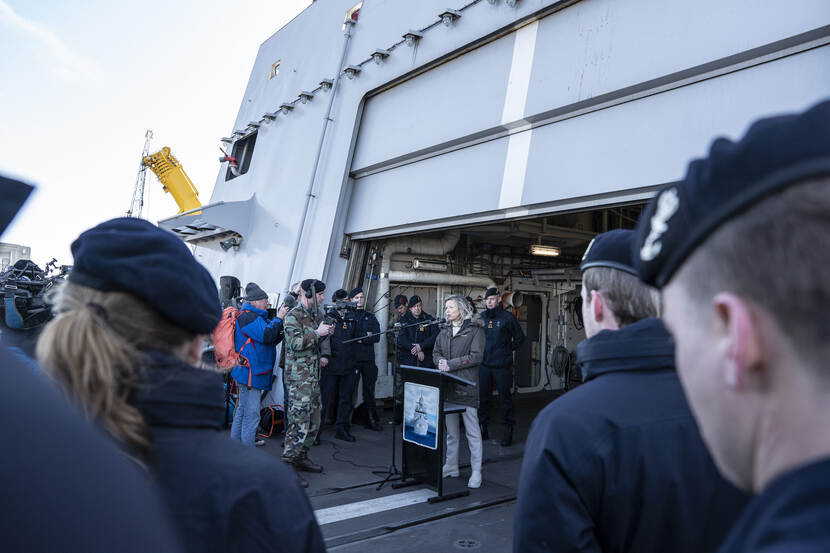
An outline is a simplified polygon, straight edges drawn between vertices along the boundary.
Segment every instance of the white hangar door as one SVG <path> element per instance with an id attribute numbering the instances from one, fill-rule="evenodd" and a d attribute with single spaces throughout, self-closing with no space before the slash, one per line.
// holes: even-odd
<path id="1" fill-rule="evenodd" d="M 345 230 L 354 238 L 367 238 L 641 200 L 652 193 L 655 187 L 682 177 L 688 159 L 703 154 L 714 135 L 738 136 L 760 115 L 807 108 L 830 92 L 830 10 L 825 0 L 798 0 L 790 9 L 780 10 L 775 3 L 660 0 L 631 2 L 583 1 L 478 47 L 366 99 L 351 168 L 354 183 Z"/>

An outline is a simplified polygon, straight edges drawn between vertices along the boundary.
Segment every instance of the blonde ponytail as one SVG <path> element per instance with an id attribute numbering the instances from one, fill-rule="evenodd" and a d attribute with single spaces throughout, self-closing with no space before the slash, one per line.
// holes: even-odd
<path id="1" fill-rule="evenodd" d="M 146 362 L 142 351 L 153 349 L 172 353 L 193 338 L 193 334 L 172 324 L 134 296 L 119 292 L 103 292 L 66 282 L 49 296 L 57 315 L 44 329 L 38 341 L 36 352 L 40 363 L 72 396 L 90 418 L 98 420 L 112 436 L 126 445 L 131 452 L 145 458 L 152 452 L 152 441 L 149 429 L 141 414 L 134 404 L 139 381 L 138 369 Z"/>

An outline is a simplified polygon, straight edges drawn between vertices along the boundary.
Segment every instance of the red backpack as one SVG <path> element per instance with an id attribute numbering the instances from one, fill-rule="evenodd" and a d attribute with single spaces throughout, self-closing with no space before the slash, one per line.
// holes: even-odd
<path id="1" fill-rule="evenodd" d="M 237 365 L 244 366 L 249 366 L 248 359 L 240 353 L 247 344 L 253 342 L 249 336 L 240 350 L 236 351 L 234 339 L 237 320 L 241 311 L 233 307 L 228 307 L 223 310 L 221 319 L 211 336 L 214 347 L 214 354 L 217 366 L 222 369 L 230 369 Z"/>

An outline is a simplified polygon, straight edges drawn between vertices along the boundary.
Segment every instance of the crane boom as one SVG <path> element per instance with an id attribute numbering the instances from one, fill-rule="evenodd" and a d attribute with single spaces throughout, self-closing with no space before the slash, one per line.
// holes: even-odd
<path id="1" fill-rule="evenodd" d="M 150 155 L 143 155 L 143 164 L 151 169 L 162 184 L 165 191 L 171 194 L 179 207 L 179 213 L 200 208 L 202 205 L 199 200 L 197 190 L 179 162 L 172 154 L 170 148 L 165 146 L 161 150 Z"/>
<path id="2" fill-rule="evenodd" d="M 142 157 L 137 175 L 130 207 L 127 212 L 127 217 L 137 217 L 141 219 L 144 205 L 145 180 L 146 174 L 146 166 L 143 160 L 148 155 L 150 142 L 153 137 L 153 131 L 148 129 L 145 134 L 145 141 L 142 153 Z"/>

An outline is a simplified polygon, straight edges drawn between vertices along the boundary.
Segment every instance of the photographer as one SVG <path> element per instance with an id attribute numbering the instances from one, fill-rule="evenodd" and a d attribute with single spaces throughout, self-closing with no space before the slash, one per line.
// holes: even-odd
<path id="1" fill-rule="evenodd" d="M 240 355 L 241 364 L 234 367 L 231 372 L 231 376 L 237 383 L 238 399 L 231 428 L 231 438 L 249 446 L 262 445 L 263 441 L 256 441 L 256 430 L 260 422 L 260 407 L 262 392 L 271 390 L 273 369 L 276 359 L 276 346 L 283 338 L 283 319 L 288 311 L 287 307 L 282 306 L 273 320 L 268 321 L 267 314 L 269 303 L 267 294 L 255 283 L 251 282 L 246 287 L 246 294 L 241 311 L 236 321 L 234 336 L 235 349 Z"/>
<path id="2" fill-rule="evenodd" d="M 353 352 L 354 344 L 345 342 L 355 337 L 356 321 L 347 306 L 339 307 L 338 303 L 343 302 L 347 296 L 347 292 L 341 289 L 336 291 L 332 298 L 335 304 L 326 313 L 326 322 L 331 323 L 334 330 L 329 340 L 331 353 L 326 367 L 322 369 L 321 386 L 322 402 L 321 421 L 325 421 L 327 409 L 334 395 L 338 396 L 336 412 L 336 429 L 335 438 L 353 443 L 355 439 L 350 433 L 350 418 L 352 407 L 352 397 L 356 376 L 356 370 Z"/>

